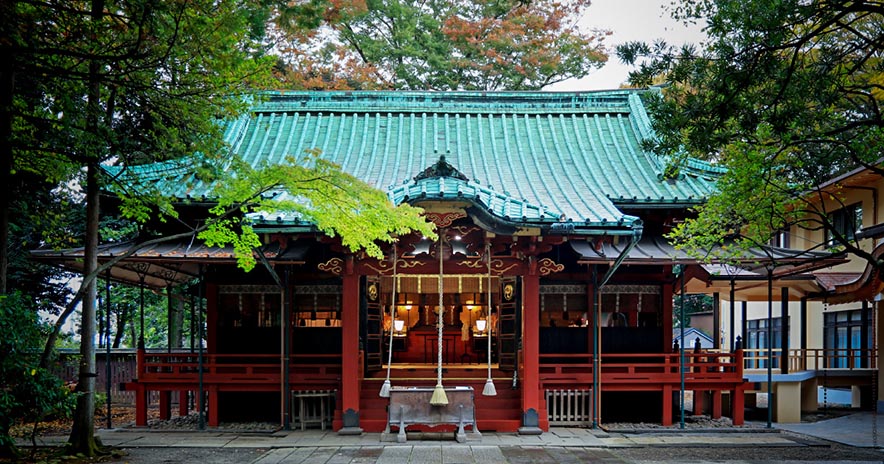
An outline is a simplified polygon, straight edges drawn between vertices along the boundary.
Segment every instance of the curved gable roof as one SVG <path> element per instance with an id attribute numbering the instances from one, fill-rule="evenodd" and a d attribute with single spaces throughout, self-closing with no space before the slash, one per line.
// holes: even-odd
<path id="1" fill-rule="evenodd" d="M 429 197 L 448 199 L 465 197 L 497 218 L 540 223 L 568 222 L 577 228 L 604 225 L 630 226 L 638 219 L 619 210 L 618 205 L 631 203 L 673 205 L 697 204 L 711 193 L 716 175 L 714 167 L 693 166 L 678 180 L 662 179 L 663 162 L 641 148 L 641 141 L 653 136 L 639 90 L 572 93 L 524 92 L 272 92 L 249 113 L 224 123 L 224 138 L 233 153 L 252 165 L 279 163 L 287 156 L 315 148 L 349 173 L 386 192 L 395 203 Z M 148 174 L 168 192 L 180 198 L 211 198 L 211 186 L 192 179 L 183 179 L 178 167 L 158 164 L 130 169 L 137 174 Z M 419 179 L 415 176 L 442 157 L 465 179 L 447 176 Z M 266 218 L 267 223 L 286 222 L 289 218 L 283 215 Z"/>

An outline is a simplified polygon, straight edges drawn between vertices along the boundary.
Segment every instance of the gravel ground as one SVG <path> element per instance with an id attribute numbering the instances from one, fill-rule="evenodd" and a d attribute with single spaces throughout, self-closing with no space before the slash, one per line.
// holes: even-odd
<path id="1" fill-rule="evenodd" d="M 499 453 L 488 454 L 487 448 L 456 454 L 454 449 L 439 447 L 415 447 L 404 456 L 398 452 L 395 459 L 385 458 L 382 447 L 353 447 L 302 449 L 280 462 L 322 464 L 379 464 L 402 463 L 425 464 L 433 462 L 447 464 L 483 463 L 496 464 L 561 464 L 597 462 L 646 464 L 660 462 L 770 463 L 787 461 L 800 462 L 884 462 L 884 453 L 880 450 L 854 448 L 834 445 L 826 446 L 750 448 L 706 447 L 667 447 L 600 449 L 596 448 L 527 447 L 500 447 Z M 139 448 L 126 450 L 129 454 L 120 461 L 135 464 L 157 464 L 195 462 L 227 464 L 253 462 L 266 453 L 287 454 L 287 450 L 187 448 Z"/>
<path id="2" fill-rule="evenodd" d="M 243 449 L 221 448 L 129 448 L 125 450 L 129 455 L 117 462 L 139 464 L 191 463 L 216 464 L 232 464 L 249 463 L 255 460 L 265 453 L 267 449 Z"/>

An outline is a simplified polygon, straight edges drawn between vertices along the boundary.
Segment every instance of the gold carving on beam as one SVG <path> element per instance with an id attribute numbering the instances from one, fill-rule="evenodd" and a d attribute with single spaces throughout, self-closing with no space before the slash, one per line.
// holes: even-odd
<path id="1" fill-rule="evenodd" d="M 500 276 L 511 269 L 517 267 L 519 263 L 515 263 L 508 266 L 504 267 L 504 262 L 501 260 L 491 260 L 492 273 Z"/>
<path id="2" fill-rule="evenodd" d="M 540 275 L 545 276 L 554 273 L 560 272 L 565 269 L 563 264 L 559 264 L 549 258 L 544 258 L 539 261 L 539 271 Z"/>
<path id="3" fill-rule="evenodd" d="M 443 212 L 445 213 L 428 212 L 424 213 L 425 218 L 434 223 L 439 228 L 449 227 L 455 220 L 467 217 L 466 212 L 457 212 Z"/>
<path id="4" fill-rule="evenodd" d="M 408 269 L 427 265 L 428 263 L 424 261 L 409 259 L 411 260 L 399 259 L 397 265 L 404 269 Z"/>
<path id="5" fill-rule="evenodd" d="M 330 258 L 327 262 L 318 264 L 317 267 L 319 270 L 329 272 L 333 274 L 338 276 L 342 275 L 343 269 L 343 260 L 339 258 Z"/>
<path id="6" fill-rule="evenodd" d="M 518 263 L 511 264 L 508 266 L 504 267 L 504 261 L 497 259 L 499 260 L 492 260 L 492 274 L 499 276 L 503 275 L 506 272 L 518 266 Z M 488 266 L 487 261 L 481 260 L 464 260 L 457 263 L 459 265 L 467 268 L 481 270 L 487 272 L 487 268 Z"/>
<path id="7" fill-rule="evenodd" d="M 487 269 L 487 261 L 477 260 L 467 260 L 461 261 L 457 263 L 458 265 L 473 269 Z"/>
<path id="8" fill-rule="evenodd" d="M 370 264 L 364 264 L 365 267 L 375 272 L 380 275 L 388 275 L 388 274 L 392 275 L 392 271 L 393 269 L 391 265 L 388 265 L 386 261 L 379 261 L 377 267 Z"/>

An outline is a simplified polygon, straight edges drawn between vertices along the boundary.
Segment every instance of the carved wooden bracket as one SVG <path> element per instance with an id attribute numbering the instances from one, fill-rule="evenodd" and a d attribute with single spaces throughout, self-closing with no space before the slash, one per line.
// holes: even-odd
<path id="1" fill-rule="evenodd" d="M 549 258 L 544 258 L 539 261 L 539 266 L 538 270 L 541 276 L 546 276 L 553 273 L 560 272 L 564 270 L 564 265 L 557 263 L 553 260 Z"/>
<path id="2" fill-rule="evenodd" d="M 343 272 L 343 267 L 344 261 L 341 259 L 336 257 L 330 259 L 324 263 L 317 264 L 317 268 L 322 271 L 329 272 L 337 276 L 341 276 Z"/>
<path id="3" fill-rule="evenodd" d="M 458 211 L 456 212 L 444 212 L 440 213 L 434 212 L 425 212 L 424 214 L 425 218 L 432 222 L 438 228 L 442 228 L 451 226 L 455 220 L 467 217 L 466 213 Z"/>

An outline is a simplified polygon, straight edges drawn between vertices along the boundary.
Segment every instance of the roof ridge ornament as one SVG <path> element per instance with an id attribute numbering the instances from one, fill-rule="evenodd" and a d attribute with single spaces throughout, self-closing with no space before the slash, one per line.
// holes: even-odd
<path id="1" fill-rule="evenodd" d="M 446 177 L 453 178 L 469 182 L 469 178 L 445 160 L 445 155 L 441 155 L 438 161 L 417 175 L 412 179 L 416 182 L 420 180 L 432 178 Z"/>

